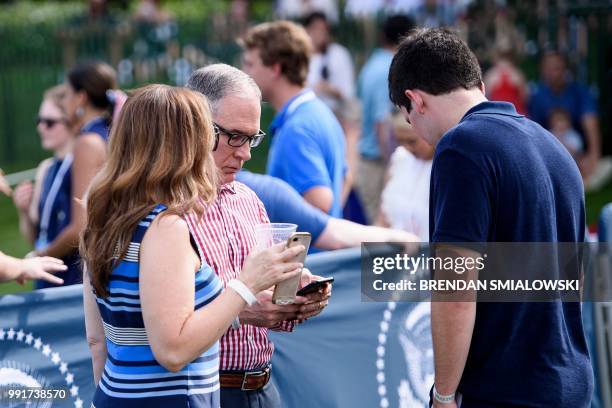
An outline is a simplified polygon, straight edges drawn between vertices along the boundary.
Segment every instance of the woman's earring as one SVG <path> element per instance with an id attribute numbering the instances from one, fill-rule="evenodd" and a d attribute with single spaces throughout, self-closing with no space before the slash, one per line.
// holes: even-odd
<path id="1" fill-rule="evenodd" d="M 85 113 L 85 111 L 83 107 L 77 107 L 75 111 L 75 115 L 79 118 L 81 118 Z"/>

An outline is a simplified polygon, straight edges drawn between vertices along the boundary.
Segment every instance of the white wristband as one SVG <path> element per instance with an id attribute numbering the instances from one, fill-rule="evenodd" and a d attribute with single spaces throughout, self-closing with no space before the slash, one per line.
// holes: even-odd
<path id="1" fill-rule="evenodd" d="M 237 279 L 234 279 L 229 282 L 227 286 L 231 288 L 237 292 L 244 300 L 250 307 L 257 302 L 257 298 L 255 296 L 247 286 L 241 281 Z"/>
<path id="2" fill-rule="evenodd" d="M 454 393 L 447 395 L 443 395 L 439 394 L 434 385 L 433 389 L 433 393 L 434 399 L 438 402 L 442 404 L 449 404 L 455 401 L 455 393 Z"/>

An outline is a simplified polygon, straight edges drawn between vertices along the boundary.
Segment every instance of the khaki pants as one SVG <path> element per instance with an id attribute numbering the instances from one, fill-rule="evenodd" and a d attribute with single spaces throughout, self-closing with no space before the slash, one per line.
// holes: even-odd
<path id="1" fill-rule="evenodd" d="M 357 176 L 355 181 L 355 185 L 366 214 L 369 223 L 373 224 L 376 220 L 379 211 L 381 194 L 384 186 L 384 182 L 386 166 L 382 159 L 374 160 L 368 159 L 361 157 L 358 167 Z"/>

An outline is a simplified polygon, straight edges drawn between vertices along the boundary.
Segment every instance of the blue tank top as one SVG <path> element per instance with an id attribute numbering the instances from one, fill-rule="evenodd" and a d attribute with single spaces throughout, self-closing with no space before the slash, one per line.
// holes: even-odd
<path id="1" fill-rule="evenodd" d="M 95 393 L 92 406 L 99 408 L 106 407 L 121 408 L 126 407 L 170 407 L 215 408 L 220 407 L 219 386 L 219 343 L 215 342 L 213 346 L 178 372 L 174 373 L 167 370 L 156 361 L 148 341 L 143 319 L 139 297 L 139 248 L 145 233 L 151 223 L 166 207 L 158 204 L 138 225 L 134 233 L 126 255 L 111 273 L 108 287 L 110 294 L 107 298 L 95 297 L 102 317 L 106 339 L 107 351 L 107 358 L 103 373 Z M 203 265 L 194 277 L 195 293 L 195 310 L 207 305 L 221 293 L 223 285 L 213 270 L 205 263 L 202 251 L 198 248 L 199 256 Z"/>
<path id="2" fill-rule="evenodd" d="M 71 221 L 71 185 L 72 155 L 68 155 L 62 159 L 55 158 L 45 174 L 42 181 L 40 200 L 38 204 L 38 211 L 39 217 L 35 247 L 38 250 L 42 250 L 55 240 Z M 78 253 L 76 247 L 73 252 L 61 258 L 68 267 L 68 271 L 59 273 L 58 276 L 64 280 L 64 285 L 70 285 L 82 282 L 82 275 Z M 40 280 L 36 282 L 36 289 L 59 286 L 45 281 Z"/>
<path id="3" fill-rule="evenodd" d="M 105 142 L 109 141 L 108 140 L 109 134 L 110 129 L 109 122 L 106 118 L 102 117 L 97 117 L 85 124 L 81 129 L 79 133 L 81 134 L 94 133 L 100 135 Z"/>
<path id="4" fill-rule="evenodd" d="M 68 155 L 63 160 L 55 159 L 43 178 L 41 193 L 39 204 L 39 222 L 37 226 L 37 236 L 35 248 L 41 250 L 48 246 L 71 222 L 71 187 L 72 155 Z M 77 250 L 61 258 L 68 267 L 66 272 L 57 273 L 59 277 L 65 281 L 62 286 L 82 283 L 82 271 Z M 102 117 L 97 117 L 85 124 L 80 130 L 79 134 L 93 133 L 97 134 L 107 143 L 110 129 L 108 120 Z M 35 285 L 36 289 L 60 286 L 43 280 L 38 280 Z"/>

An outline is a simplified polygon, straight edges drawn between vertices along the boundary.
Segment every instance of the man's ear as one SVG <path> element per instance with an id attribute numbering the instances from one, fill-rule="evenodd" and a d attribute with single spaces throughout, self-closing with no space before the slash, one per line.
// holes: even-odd
<path id="1" fill-rule="evenodd" d="M 411 102 L 411 108 L 417 112 L 419 113 L 423 113 L 423 110 L 425 103 L 420 90 L 412 90 L 408 89 L 406 90 L 405 91 L 405 95 Z"/>
<path id="2" fill-rule="evenodd" d="M 282 75 L 282 67 L 280 63 L 275 63 L 271 65 L 270 68 L 273 72 L 275 77 L 278 78 Z"/>
<path id="3" fill-rule="evenodd" d="M 486 90 L 485 85 L 483 81 L 481 81 L 480 85 L 480 89 L 484 96 L 485 94 L 486 96 Z"/>

